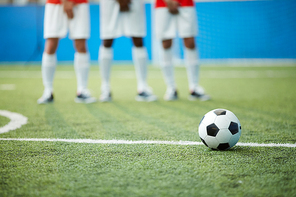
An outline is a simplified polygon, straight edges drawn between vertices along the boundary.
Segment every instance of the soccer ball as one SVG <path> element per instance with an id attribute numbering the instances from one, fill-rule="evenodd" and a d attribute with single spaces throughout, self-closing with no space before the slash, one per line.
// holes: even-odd
<path id="1" fill-rule="evenodd" d="M 234 146 L 238 141 L 241 135 L 241 125 L 238 119 L 235 114 L 228 110 L 224 109 L 215 109 L 207 113 L 206 113 L 200 122 L 198 130 L 200 138 L 203 143 L 210 148 L 214 150 L 227 150 Z"/>

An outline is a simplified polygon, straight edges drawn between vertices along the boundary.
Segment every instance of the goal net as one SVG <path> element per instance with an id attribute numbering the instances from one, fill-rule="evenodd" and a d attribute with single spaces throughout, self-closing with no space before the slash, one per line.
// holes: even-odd
<path id="1" fill-rule="evenodd" d="M 202 64 L 241 63 L 276 63 L 281 62 L 296 63 L 296 38 L 295 34 L 296 30 L 296 1 L 286 0 L 244 0 L 246 1 L 238 0 L 223 1 L 221 0 L 197 0 L 196 6 L 198 21 L 199 33 L 195 40 L 198 47 L 201 61 Z M 155 38 L 153 21 L 154 11 L 152 2 L 152 62 L 158 66 L 161 54 L 161 42 Z M 175 65 L 182 65 L 183 55 L 183 42 L 180 38 L 176 38 L 173 43 L 174 61 Z"/>

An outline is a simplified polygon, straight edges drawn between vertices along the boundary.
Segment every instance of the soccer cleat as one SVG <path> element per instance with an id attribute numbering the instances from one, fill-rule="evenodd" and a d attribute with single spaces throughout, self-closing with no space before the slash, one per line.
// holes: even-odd
<path id="1" fill-rule="evenodd" d="M 37 101 L 38 104 L 43 104 L 52 103 L 54 102 L 54 98 L 53 93 L 45 91 L 44 92 L 41 98 L 40 97 Z"/>
<path id="2" fill-rule="evenodd" d="M 108 102 L 112 101 L 112 96 L 110 91 L 102 91 L 100 98 L 100 102 Z"/>
<path id="3" fill-rule="evenodd" d="M 85 103 L 87 104 L 96 102 L 98 100 L 94 97 L 92 97 L 89 91 L 90 90 L 84 90 L 79 93 L 77 95 L 74 101 L 77 103 Z"/>
<path id="4" fill-rule="evenodd" d="M 139 93 L 138 94 L 135 99 L 136 101 L 143 102 L 150 102 L 155 101 L 157 100 L 157 96 L 152 93 L 152 89 L 151 87 L 147 87 L 146 90 Z"/>
<path id="5" fill-rule="evenodd" d="M 167 101 L 173 101 L 178 99 L 178 95 L 177 90 L 169 88 L 168 88 L 164 96 L 164 100 Z"/>
<path id="6" fill-rule="evenodd" d="M 200 86 L 197 87 L 192 91 L 191 92 L 188 98 L 188 99 L 192 101 L 196 100 L 205 101 L 210 100 L 210 96 L 206 94 L 205 93 L 204 89 Z"/>

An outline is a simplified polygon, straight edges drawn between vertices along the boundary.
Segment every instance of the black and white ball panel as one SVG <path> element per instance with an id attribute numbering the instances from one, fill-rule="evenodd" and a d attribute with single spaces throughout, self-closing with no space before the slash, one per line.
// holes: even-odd
<path id="1" fill-rule="evenodd" d="M 226 150 L 234 146 L 238 141 L 240 137 L 241 133 L 241 127 L 240 123 L 238 119 L 231 111 L 223 109 L 216 109 L 207 113 L 202 119 L 199 125 L 199 135 L 203 143 L 207 146 L 213 149 Z"/>

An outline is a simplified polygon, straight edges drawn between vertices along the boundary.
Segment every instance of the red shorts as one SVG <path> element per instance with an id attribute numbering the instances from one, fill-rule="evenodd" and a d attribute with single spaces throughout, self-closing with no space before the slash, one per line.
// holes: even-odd
<path id="1" fill-rule="evenodd" d="M 183 7 L 190 7 L 194 6 L 194 4 L 193 0 L 174 0 L 178 2 L 179 2 L 180 6 Z M 164 0 L 156 0 L 155 7 L 157 8 L 162 7 L 166 7 L 166 4 Z"/>
<path id="2" fill-rule="evenodd" d="M 62 1 L 60 0 L 47 0 L 46 3 L 57 4 L 62 4 Z M 76 4 L 84 3 L 88 3 L 88 0 L 68 0 L 74 2 Z"/>

